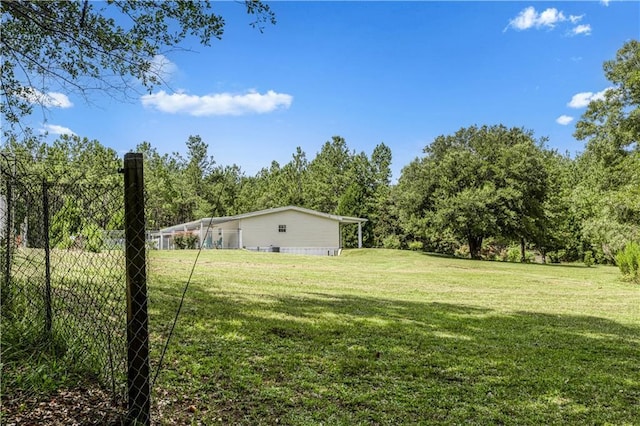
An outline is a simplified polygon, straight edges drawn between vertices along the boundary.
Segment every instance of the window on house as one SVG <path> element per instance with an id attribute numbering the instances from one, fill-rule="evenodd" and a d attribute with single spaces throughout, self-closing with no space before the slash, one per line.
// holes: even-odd
<path id="1" fill-rule="evenodd" d="M 278 225 L 278 231 L 282 233 L 285 232 L 286 232 L 286 225 Z"/>

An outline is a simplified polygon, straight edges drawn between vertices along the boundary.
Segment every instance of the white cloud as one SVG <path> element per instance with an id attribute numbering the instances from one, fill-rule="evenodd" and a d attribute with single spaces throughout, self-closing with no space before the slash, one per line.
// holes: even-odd
<path id="1" fill-rule="evenodd" d="M 505 32 L 510 28 L 520 31 L 527 30 L 532 28 L 539 29 L 543 28 L 551 30 L 555 28 L 558 24 L 565 22 L 570 22 L 575 25 L 583 19 L 584 15 L 571 15 L 567 18 L 562 11 L 560 11 L 555 8 L 548 8 L 541 12 L 537 12 L 533 6 L 529 6 L 521 11 L 516 17 L 509 21 L 508 25 L 503 32 Z M 568 31 L 568 35 L 587 35 L 591 34 L 591 26 L 588 24 L 581 24 Z"/>
<path id="2" fill-rule="evenodd" d="M 57 92 L 53 92 L 43 93 L 34 88 L 28 87 L 23 87 L 21 96 L 29 102 L 40 104 L 45 107 L 69 108 L 73 106 L 73 104 L 65 94 Z"/>
<path id="3" fill-rule="evenodd" d="M 517 17 L 511 20 L 509 24 L 512 28 L 520 30 L 524 30 L 535 26 L 538 14 L 533 7 L 529 7 L 520 12 L 520 13 Z"/>
<path id="4" fill-rule="evenodd" d="M 573 121 L 574 119 L 575 118 L 570 116 L 564 115 L 562 115 L 556 119 L 556 123 L 560 124 L 561 125 L 567 125 Z"/>
<path id="5" fill-rule="evenodd" d="M 155 55 L 151 61 L 150 71 L 148 72 L 158 77 L 164 81 L 167 81 L 177 72 L 178 68 L 176 64 L 169 60 L 166 56 L 159 54 L 160 55 Z"/>
<path id="6" fill-rule="evenodd" d="M 569 19 L 572 24 L 576 24 L 577 22 L 581 21 L 584 16 L 584 14 L 582 15 L 571 15 L 570 14 Z"/>
<path id="7" fill-rule="evenodd" d="M 557 23 L 567 21 L 567 19 L 563 13 L 554 8 L 549 8 L 540 13 L 537 12 L 534 7 L 530 6 L 521 11 L 517 16 L 510 21 L 505 31 L 510 27 L 516 30 L 526 30 L 532 28 L 538 28 L 545 27 L 551 29 L 553 29 Z"/>
<path id="8" fill-rule="evenodd" d="M 605 6 L 605 7 L 609 6 L 610 0 L 602 0 L 599 2 Z"/>
<path id="9" fill-rule="evenodd" d="M 544 26 L 553 28 L 556 23 L 566 21 L 566 18 L 562 12 L 554 8 L 548 8 L 539 15 L 538 22 L 538 26 Z"/>
<path id="10" fill-rule="evenodd" d="M 279 108 L 288 108 L 291 104 L 293 99 L 292 95 L 277 93 L 271 90 L 263 94 L 253 91 L 243 94 L 237 94 L 223 93 L 199 96 L 182 93 L 167 94 L 164 90 L 153 94 L 141 96 L 141 103 L 147 107 L 152 107 L 160 111 L 174 114 L 183 113 L 195 116 L 234 115 L 241 115 L 253 113 L 261 114 L 271 112 Z"/>
<path id="11" fill-rule="evenodd" d="M 597 93 L 589 92 L 583 92 L 575 94 L 567 105 L 572 108 L 583 108 L 589 105 L 590 102 L 592 101 L 604 99 L 605 92 L 612 88 L 607 88 Z"/>
<path id="12" fill-rule="evenodd" d="M 583 24 L 575 27 L 571 30 L 571 35 L 590 35 L 591 33 L 591 26 L 588 24 Z"/>
<path id="13" fill-rule="evenodd" d="M 46 133 L 56 135 L 61 135 L 66 134 L 71 135 L 75 135 L 75 133 L 70 129 L 69 128 L 58 125 L 50 124 L 44 124 L 42 130 L 41 128 L 42 133 Z"/>

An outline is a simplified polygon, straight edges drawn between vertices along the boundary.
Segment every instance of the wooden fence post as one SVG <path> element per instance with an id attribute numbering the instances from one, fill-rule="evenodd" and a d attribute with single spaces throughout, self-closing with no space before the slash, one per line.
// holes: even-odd
<path id="1" fill-rule="evenodd" d="M 143 157 L 141 153 L 127 153 L 124 158 L 125 216 L 125 244 L 127 287 L 127 343 L 128 365 L 127 383 L 128 387 L 128 424 L 135 425 L 150 425 L 150 415 L 149 346 L 146 278 L 145 224 L 144 201 Z"/>

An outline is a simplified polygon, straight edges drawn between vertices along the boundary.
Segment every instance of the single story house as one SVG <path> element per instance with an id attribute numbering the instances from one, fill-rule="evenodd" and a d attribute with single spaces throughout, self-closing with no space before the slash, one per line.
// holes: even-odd
<path id="1" fill-rule="evenodd" d="M 175 236 L 184 236 L 197 237 L 197 246 L 202 248 L 239 249 L 288 253 L 325 255 L 338 255 L 341 248 L 341 228 L 346 225 L 358 225 L 358 246 L 362 248 L 362 225 L 367 219 L 329 214 L 309 209 L 293 206 L 286 206 L 225 217 L 206 218 L 161 229 L 151 233 L 151 238 L 155 243 L 156 248 L 163 250 L 175 248 Z"/>

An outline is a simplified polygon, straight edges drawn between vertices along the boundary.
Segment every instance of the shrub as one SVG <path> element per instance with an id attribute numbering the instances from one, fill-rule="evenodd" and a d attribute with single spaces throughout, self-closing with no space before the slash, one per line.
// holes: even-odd
<path id="1" fill-rule="evenodd" d="M 624 249 L 617 253 L 616 258 L 616 262 L 621 271 L 624 276 L 629 278 L 634 281 L 640 282 L 640 245 L 634 241 L 626 244 Z"/>
<path id="2" fill-rule="evenodd" d="M 507 243 L 503 239 L 494 237 L 490 237 L 483 240 L 481 251 L 481 258 L 488 260 L 498 260 L 502 259 Z"/>
<path id="3" fill-rule="evenodd" d="M 423 250 L 431 252 L 441 253 L 442 254 L 455 255 L 456 250 L 460 248 L 461 244 L 457 238 L 447 229 L 432 233 L 427 232 L 425 236 Z"/>
<path id="4" fill-rule="evenodd" d="M 470 252 L 468 244 L 464 244 L 460 246 L 454 251 L 454 255 L 457 257 L 465 258 L 469 258 L 470 256 Z"/>
<path id="5" fill-rule="evenodd" d="M 199 240 L 198 236 L 193 234 L 188 234 L 190 235 L 185 236 L 185 244 L 187 249 L 195 249 Z"/>
<path id="6" fill-rule="evenodd" d="M 401 243 L 400 238 L 396 235 L 390 235 L 386 237 L 385 237 L 383 241 L 383 247 L 389 249 L 398 249 L 401 247 Z"/>
<path id="7" fill-rule="evenodd" d="M 521 254 L 520 247 L 518 246 L 512 246 L 507 249 L 506 254 L 506 259 L 508 262 L 512 262 L 516 263 L 521 261 Z"/>
<path id="8" fill-rule="evenodd" d="M 562 259 L 561 258 L 560 253 L 555 251 L 551 251 L 551 252 L 546 253 L 547 258 L 550 263 L 560 263 Z"/>
<path id="9" fill-rule="evenodd" d="M 176 235 L 173 240 L 174 240 L 175 247 L 178 249 L 185 249 L 186 247 L 185 237 L 182 235 Z"/>
<path id="10" fill-rule="evenodd" d="M 503 261 L 518 263 L 522 261 L 521 249 L 519 245 L 512 245 L 505 251 L 507 252 L 502 252 L 501 257 Z M 525 253 L 525 263 L 531 263 L 535 260 L 535 256 L 532 251 L 526 250 Z"/>
<path id="11" fill-rule="evenodd" d="M 568 261 L 572 260 L 571 256 L 566 250 L 562 249 L 561 249 L 557 251 L 559 261 Z"/>
<path id="12" fill-rule="evenodd" d="M 199 240 L 198 236 L 190 233 L 182 233 L 174 236 L 173 240 L 176 248 L 179 249 L 195 249 L 197 246 Z"/>
<path id="13" fill-rule="evenodd" d="M 408 246 L 409 249 L 415 251 L 419 251 L 423 250 L 424 245 L 423 242 L 414 240 L 409 243 Z"/>
<path id="14" fill-rule="evenodd" d="M 104 234 L 102 230 L 95 224 L 91 224 L 84 227 L 80 233 L 83 238 L 84 242 L 84 249 L 91 252 L 98 253 L 103 249 L 104 243 Z"/>
<path id="15" fill-rule="evenodd" d="M 589 250 L 584 253 L 583 261 L 584 263 L 587 267 L 591 267 L 594 263 L 594 259 L 592 251 Z"/>

